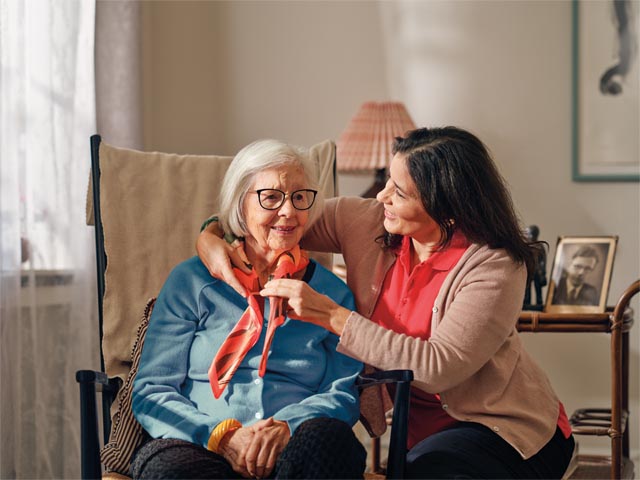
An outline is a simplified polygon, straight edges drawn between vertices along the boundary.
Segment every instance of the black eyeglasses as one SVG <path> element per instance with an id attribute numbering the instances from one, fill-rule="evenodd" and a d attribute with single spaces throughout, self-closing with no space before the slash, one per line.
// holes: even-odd
<path id="1" fill-rule="evenodd" d="M 289 194 L 277 189 L 258 189 L 251 192 L 258 194 L 259 205 L 266 210 L 277 210 L 283 205 L 288 195 L 291 200 L 293 207 L 298 210 L 307 210 L 312 207 L 316 197 L 317 191 L 310 189 L 303 189 L 294 191 Z"/>

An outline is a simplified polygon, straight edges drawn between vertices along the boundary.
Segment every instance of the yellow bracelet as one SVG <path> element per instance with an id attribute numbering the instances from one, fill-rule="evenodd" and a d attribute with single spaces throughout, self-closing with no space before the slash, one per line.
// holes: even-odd
<path id="1" fill-rule="evenodd" d="M 221 441 L 226 434 L 232 431 L 234 431 L 242 427 L 242 425 L 238 420 L 231 418 L 224 420 L 217 425 L 214 429 L 211 434 L 207 445 L 207 449 L 215 453 L 219 453 L 218 450 Z"/>

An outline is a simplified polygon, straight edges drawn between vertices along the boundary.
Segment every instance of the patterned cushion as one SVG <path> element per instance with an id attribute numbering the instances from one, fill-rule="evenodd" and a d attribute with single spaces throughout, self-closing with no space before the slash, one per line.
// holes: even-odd
<path id="1" fill-rule="evenodd" d="M 131 457 L 136 448 L 141 445 L 145 437 L 142 427 L 133 416 L 132 407 L 132 396 L 133 384 L 138 368 L 143 345 L 149 321 L 156 298 L 152 298 L 147 301 L 138 329 L 135 342 L 131 354 L 131 368 L 125 381 L 117 396 L 117 407 L 113 415 L 109 441 L 103 448 L 100 454 L 102 462 L 108 471 L 115 472 L 125 475 L 129 475 L 129 470 Z"/>

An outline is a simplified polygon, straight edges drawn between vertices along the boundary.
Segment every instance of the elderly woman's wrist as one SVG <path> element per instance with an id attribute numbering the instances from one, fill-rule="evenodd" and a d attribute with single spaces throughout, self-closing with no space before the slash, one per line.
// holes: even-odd
<path id="1" fill-rule="evenodd" d="M 207 446 L 207 449 L 215 453 L 220 453 L 220 447 L 223 440 L 226 435 L 242 427 L 242 424 L 238 420 L 231 418 L 222 421 L 215 427 L 210 435 Z"/>

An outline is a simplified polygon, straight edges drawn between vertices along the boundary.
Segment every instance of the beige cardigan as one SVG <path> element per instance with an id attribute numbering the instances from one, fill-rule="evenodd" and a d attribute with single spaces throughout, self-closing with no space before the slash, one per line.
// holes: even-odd
<path id="1" fill-rule="evenodd" d="M 394 253 L 383 251 L 375 239 L 383 233 L 383 208 L 377 201 L 358 198 L 341 197 L 327 201 L 323 216 L 304 239 L 304 248 L 342 252 L 347 268 L 347 282 L 354 293 L 358 312 L 351 313 L 342 335 L 338 350 L 380 369 L 413 369 L 415 386 L 429 393 L 439 393 L 443 409 L 458 420 L 481 423 L 494 431 L 510 444 L 526 459 L 537 453 L 552 437 L 556 429 L 559 410 L 559 402 L 545 374 L 524 349 L 516 329 L 516 325 L 522 304 L 526 279 L 525 267 L 512 261 L 505 251 L 472 244 L 444 281 L 433 308 L 431 337 L 427 341 L 390 331 L 369 321 L 386 273 L 395 260 Z"/>

